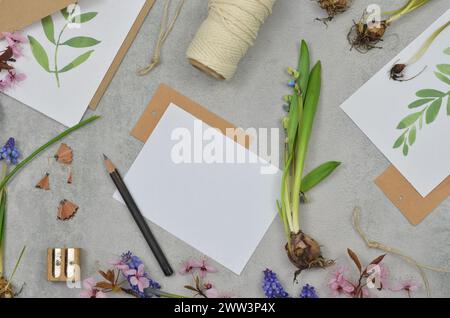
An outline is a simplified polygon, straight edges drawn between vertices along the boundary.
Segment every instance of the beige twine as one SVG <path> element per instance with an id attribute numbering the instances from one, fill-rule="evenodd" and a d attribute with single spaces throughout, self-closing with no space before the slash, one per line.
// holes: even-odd
<path id="1" fill-rule="evenodd" d="M 417 268 L 422 278 L 424 285 L 426 289 L 427 297 L 431 297 L 431 292 L 429 282 L 426 275 L 425 270 L 429 270 L 435 272 L 446 273 L 450 273 L 450 269 L 434 267 L 422 264 L 419 263 L 412 258 L 406 255 L 400 251 L 396 249 L 380 243 L 379 242 L 370 240 L 361 228 L 360 223 L 360 213 L 361 209 L 358 207 L 356 207 L 353 212 L 353 225 L 355 229 L 359 234 L 361 238 L 365 241 L 366 245 L 370 248 L 381 250 L 387 253 L 393 254 L 398 256 L 408 263 L 409 263 Z"/>
<path id="2" fill-rule="evenodd" d="M 272 12 L 272 8 L 276 0 L 209 0 L 208 8 L 209 12 L 207 19 L 203 22 L 189 48 L 188 47 L 187 56 L 190 60 L 196 61 L 214 71 L 226 79 L 232 78 L 236 71 L 239 62 L 253 44 L 256 39 L 259 29 L 266 19 Z"/>
<path id="3" fill-rule="evenodd" d="M 152 57 L 148 66 L 138 71 L 139 76 L 145 75 L 152 71 L 156 66 L 160 64 L 161 60 L 161 51 L 162 47 L 168 36 L 171 32 L 177 20 L 181 13 L 182 8 L 186 0 L 180 0 L 176 9 L 175 14 L 171 22 L 169 24 L 169 12 L 170 4 L 171 0 L 166 0 L 160 26 L 160 31 Z"/>

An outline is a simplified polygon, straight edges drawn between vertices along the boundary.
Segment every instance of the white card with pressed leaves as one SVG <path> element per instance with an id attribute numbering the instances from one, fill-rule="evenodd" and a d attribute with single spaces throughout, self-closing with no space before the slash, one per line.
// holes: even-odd
<path id="1" fill-rule="evenodd" d="M 450 26 L 444 29 L 434 41 L 423 57 L 413 64 L 406 68 L 405 79 L 413 78 L 417 73 L 419 76 L 407 81 L 395 81 L 390 79 L 390 68 L 398 62 L 406 62 L 416 53 L 428 37 L 450 20 L 450 9 L 424 32 L 384 67 L 341 106 L 351 118 L 422 196 L 426 196 L 450 174 L 450 39 Z"/>
<path id="2" fill-rule="evenodd" d="M 240 274 L 274 219 L 281 178 L 279 169 L 259 158 L 255 154 L 174 104 L 170 104 L 133 164 L 124 179 L 138 206 L 145 217 L 201 252 L 217 261 L 237 274 Z M 211 148 L 212 140 L 220 143 L 220 147 L 216 148 L 218 158 L 232 154 L 236 158 L 247 158 L 234 163 L 227 159 L 210 162 L 200 157 Z M 173 157 L 181 152 L 193 159 L 181 162 Z M 179 146 L 181 141 L 189 141 L 183 152 Z M 113 197 L 122 202 L 120 195 L 117 191 Z"/>
<path id="3" fill-rule="evenodd" d="M 29 44 L 24 45 L 24 57 L 20 57 L 14 65 L 17 71 L 26 75 L 27 79 L 5 92 L 10 96 L 66 126 L 72 126 L 80 121 L 134 22 L 145 4 L 145 0 L 130 0 L 126 1 L 116 0 L 80 0 L 77 6 L 72 6 L 68 17 L 67 11 L 54 13 L 50 18 L 46 18 L 28 27 L 22 31 L 23 35 L 29 38 Z"/>

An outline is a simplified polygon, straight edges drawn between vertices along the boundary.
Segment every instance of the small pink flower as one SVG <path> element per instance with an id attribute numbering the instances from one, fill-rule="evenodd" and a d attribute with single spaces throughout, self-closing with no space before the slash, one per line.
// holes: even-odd
<path id="1" fill-rule="evenodd" d="M 194 259 L 191 258 L 186 261 L 183 264 L 179 271 L 182 275 L 188 274 L 195 270 L 195 269 L 202 268 L 200 267 L 204 264 L 203 263 Z"/>
<path id="2" fill-rule="evenodd" d="M 140 264 L 137 271 L 133 269 L 128 269 L 130 270 L 125 271 L 125 275 L 127 275 L 132 286 L 137 286 L 140 292 L 144 292 L 144 289 L 148 288 L 150 286 L 150 282 L 148 278 L 145 275 L 144 265 Z"/>
<path id="3" fill-rule="evenodd" d="M 14 86 L 15 84 L 25 80 L 26 79 L 26 75 L 22 73 L 17 73 L 16 70 L 12 69 L 13 70 L 9 70 L 8 73 L 7 78 L 9 79 L 10 83 L 10 87 Z"/>
<path id="4" fill-rule="evenodd" d="M 205 289 L 204 293 L 207 298 L 219 298 L 219 293 L 216 288 L 215 289 L 211 283 L 207 283 L 205 284 L 204 285 Z"/>
<path id="5" fill-rule="evenodd" d="M 419 290 L 421 286 L 419 283 L 417 283 L 411 279 L 408 279 L 394 285 L 391 289 L 391 290 L 396 292 L 401 291 L 406 291 L 408 294 L 409 295 L 413 292 L 415 292 Z"/>
<path id="6" fill-rule="evenodd" d="M 129 266 L 122 261 L 121 259 L 119 259 L 115 260 L 109 261 L 109 264 L 113 266 L 116 269 L 124 273 L 129 270 Z"/>
<path id="7" fill-rule="evenodd" d="M 18 33 L 13 33 L 6 32 L 2 33 L 5 38 L 6 42 L 7 42 L 9 47 L 13 50 L 13 54 L 15 58 L 21 57 L 22 55 L 22 49 L 20 44 L 26 43 L 28 41 L 25 37 Z"/>
<path id="8" fill-rule="evenodd" d="M 6 78 L 0 80 L 0 92 L 3 92 L 7 90 L 11 87 L 12 84 L 8 76 L 4 77 Z"/>
<path id="9" fill-rule="evenodd" d="M 80 293 L 80 297 L 85 298 L 106 298 L 106 294 L 95 287 L 96 283 L 96 281 L 92 278 L 88 278 L 83 281 L 83 288 L 84 290 Z"/>
<path id="10" fill-rule="evenodd" d="M 207 273 L 213 273 L 217 272 L 216 268 L 208 264 L 206 260 L 204 260 L 201 262 L 200 271 L 200 275 L 202 278 L 206 277 Z"/>
<path id="11" fill-rule="evenodd" d="M 332 279 L 329 281 L 328 285 L 332 292 L 334 297 L 335 297 L 341 294 L 349 295 L 353 292 L 355 288 L 344 276 L 344 273 L 348 270 L 344 267 L 339 267 L 335 272 Z"/>

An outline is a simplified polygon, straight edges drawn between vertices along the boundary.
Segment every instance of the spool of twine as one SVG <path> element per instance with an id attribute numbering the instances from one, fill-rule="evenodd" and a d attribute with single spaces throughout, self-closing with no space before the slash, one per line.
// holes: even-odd
<path id="1" fill-rule="evenodd" d="M 273 6 L 276 0 L 209 0 L 208 5 L 209 14 L 207 18 L 200 27 L 187 52 L 187 56 L 190 63 L 204 72 L 218 79 L 231 79 L 235 73 L 240 61 L 245 55 L 256 39 L 259 29 L 269 15 L 271 14 Z"/>

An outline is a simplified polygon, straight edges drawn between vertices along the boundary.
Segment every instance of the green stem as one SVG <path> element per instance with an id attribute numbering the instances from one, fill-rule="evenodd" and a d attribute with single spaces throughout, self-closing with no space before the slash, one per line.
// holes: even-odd
<path id="1" fill-rule="evenodd" d="M 66 23 L 59 34 L 58 39 L 56 43 L 54 58 L 55 69 L 54 72 L 57 83 L 58 88 L 60 88 L 60 83 L 58 65 L 58 53 L 61 40 L 61 38 L 64 32 L 68 25 L 68 23 Z"/>
<path id="2" fill-rule="evenodd" d="M 3 275 L 3 264 L 4 258 L 3 260 L 4 250 L 4 239 L 3 241 L 5 224 L 6 217 L 5 214 L 6 207 L 0 212 L 2 212 L 0 216 L 0 279 Z M 2 180 L 6 177 L 7 173 L 7 169 L 8 165 L 4 162 L 3 164 L 2 171 Z M 3 192 L 6 191 L 6 188 L 0 190 L 0 197 L 2 201 L 4 200 Z M 1 202 L 3 203 L 1 204 L 6 204 L 6 202 Z"/>
<path id="3" fill-rule="evenodd" d="M 13 271 L 9 277 L 8 280 L 8 282 L 5 288 L 4 287 L 4 291 L 7 291 L 11 282 L 12 281 L 20 263 L 26 249 L 26 246 L 24 246 L 15 265 Z"/>
<path id="4" fill-rule="evenodd" d="M 429 0 L 409 0 L 409 2 L 396 13 L 388 18 L 386 21 L 387 24 L 390 24 L 405 15 L 426 4 Z"/>
<path id="5" fill-rule="evenodd" d="M 100 116 L 94 115 L 87 119 L 72 127 L 67 129 L 63 132 L 46 143 L 33 152 L 32 154 L 18 164 L 0 183 L 0 190 L 4 188 L 8 183 L 16 174 L 39 154 L 50 146 L 61 140 L 73 132 L 87 125 L 100 118 Z"/>

